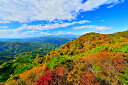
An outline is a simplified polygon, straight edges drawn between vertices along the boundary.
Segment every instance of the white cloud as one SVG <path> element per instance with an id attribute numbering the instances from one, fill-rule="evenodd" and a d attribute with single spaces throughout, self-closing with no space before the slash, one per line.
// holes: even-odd
<path id="1" fill-rule="evenodd" d="M 0 23 L 12 23 L 10 21 L 6 21 L 0 20 Z"/>
<path id="2" fill-rule="evenodd" d="M 119 0 L 121 1 L 116 0 L 115 3 L 107 7 L 107 8 L 111 8 L 117 4 L 122 3 L 126 0 Z"/>
<path id="3" fill-rule="evenodd" d="M 0 28 L 8 28 L 8 26 L 0 26 Z"/>
<path id="4" fill-rule="evenodd" d="M 26 31 L 22 33 L 24 34 L 30 34 L 38 32 L 39 31 L 33 30 L 29 31 Z"/>
<path id="5" fill-rule="evenodd" d="M 83 35 L 80 33 L 73 32 L 65 31 L 56 31 L 54 35 L 64 35 L 68 34 L 75 35 Z"/>
<path id="6" fill-rule="evenodd" d="M 71 32 L 62 31 L 58 31 L 57 30 L 56 35 L 60 35 L 69 34 L 75 34 Z"/>
<path id="7" fill-rule="evenodd" d="M 61 20 L 68 20 L 75 19 L 78 13 L 79 15 L 80 10 L 83 10 L 84 12 L 93 10 L 101 6 L 101 5 L 108 4 L 114 4 L 114 5 L 124 1 L 125 0 L 88 0 L 84 3 L 80 3 L 83 1 L 81 0 L 0 0 L 0 21 L 12 21 L 25 22 L 39 20 L 47 20 L 52 21 L 56 19 Z"/>
<path id="8" fill-rule="evenodd" d="M 88 25 L 86 26 L 81 26 L 72 28 L 75 29 L 94 29 L 96 31 L 100 31 L 112 29 L 111 27 L 101 26 L 92 25 Z"/>
<path id="9" fill-rule="evenodd" d="M 44 26 L 40 25 L 42 24 L 36 25 L 28 25 L 24 24 L 22 27 L 15 29 L 18 31 L 29 29 L 30 31 L 30 29 L 35 30 L 49 30 L 58 28 L 63 27 L 65 27 L 76 24 L 82 24 L 87 23 L 92 21 L 84 20 L 82 21 L 74 22 L 68 23 L 64 23 L 58 24 L 60 23 L 51 24 L 47 24 Z"/>
<path id="10" fill-rule="evenodd" d="M 37 32 L 37 29 L 38 31 L 42 31 L 42 30 L 51 30 L 51 29 L 56 29 L 56 28 L 67 27 L 67 26 L 70 26 L 75 24 L 84 24 L 84 23 L 87 23 L 92 21 L 84 20 L 83 21 L 78 21 L 78 22 L 71 22 L 71 23 L 61 23 L 60 25 L 59 23 L 55 23 L 55 24 L 47 24 L 47 25 L 43 26 L 40 24 L 39 25 L 27 25 L 27 24 L 25 24 L 18 28 L 15 29 L 0 29 L 0 33 L 17 33 L 21 31 L 24 31 L 24 30 L 29 30 L 29 31 L 24 32 L 25 34 L 28 34 L 29 33 Z M 4 27 L 5 28 L 6 26 L 2 26 L 2 28 Z M 35 30 L 36 30 L 36 31 Z"/>
<path id="11" fill-rule="evenodd" d="M 46 32 L 42 32 L 39 34 L 44 35 L 53 35 Z"/>
<path id="12" fill-rule="evenodd" d="M 0 29 L 0 33 L 4 34 L 7 33 L 17 33 L 18 31 L 18 29 Z"/>

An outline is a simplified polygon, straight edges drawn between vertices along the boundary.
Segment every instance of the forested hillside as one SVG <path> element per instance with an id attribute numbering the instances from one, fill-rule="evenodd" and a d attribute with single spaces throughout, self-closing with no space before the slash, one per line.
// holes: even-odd
<path id="1" fill-rule="evenodd" d="M 52 51 L 46 55 L 39 51 L 19 54 L 14 57 L 16 58 L 12 61 L 7 62 L 1 65 L 0 70 L 0 81 L 2 85 L 128 85 L 128 31 L 124 31 L 126 32 L 121 32 L 112 34 L 108 34 L 90 33 L 83 35 L 78 38 L 63 45 L 61 47 L 57 49 Z"/>
<path id="2" fill-rule="evenodd" d="M 13 56 L 19 53 L 26 52 L 28 52 L 33 51 L 38 49 L 39 48 L 48 49 L 46 48 L 54 49 L 59 46 L 59 45 L 47 43 L 41 43 L 37 42 L 27 43 L 22 43 L 8 42 L 0 42 L 0 64 L 1 64 L 6 61 L 11 60 L 15 57 Z"/>
<path id="3" fill-rule="evenodd" d="M 41 48 L 45 50 L 45 49 L 50 48 L 50 50 L 54 49 L 65 43 L 74 39 L 75 39 L 74 37 L 70 38 L 72 37 L 68 38 L 70 37 L 67 38 L 55 37 L 42 37 L 38 38 L 33 38 L 17 39 L 0 39 L 0 64 L 1 64 L 6 61 L 8 61 L 14 59 L 14 55 L 19 54 L 17 53 L 28 52 L 33 51 L 39 49 L 37 48 Z"/>
<path id="4" fill-rule="evenodd" d="M 43 61 L 43 57 L 52 50 L 56 48 L 57 47 L 52 46 L 54 47 L 51 46 L 47 47 L 47 46 L 43 48 L 39 48 L 39 49 L 34 51 L 28 52 L 18 53 L 20 54 L 15 55 L 13 60 L 3 63 L 0 69 L 0 81 L 6 81 L 10 76 L 10 75 L 14 74 L 12 75 L 17 75 L 24 72 L 25 71 L 30 69 L 36 66 L 39 66 Z"/>

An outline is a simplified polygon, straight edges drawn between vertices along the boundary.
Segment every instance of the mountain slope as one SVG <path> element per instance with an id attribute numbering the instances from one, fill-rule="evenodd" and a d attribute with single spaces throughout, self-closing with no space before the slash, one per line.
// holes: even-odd
<path id="1" fill-rule="evenodd" d="M 47 47 L 46 45 L 46 48 L 39 48 L 39 49 L 34 51 L 28 52 L 19 53 L 14 56 L 14 59 L 4 63 L 0 66 L 0 82 L 3 81 L 1 82 L 5 81 L 10 78 L 11 74 L 12 76 L 14 75 L 18 75 L 24 72 L 25 71 L 30 69 L 36 66 L 39 66 L 43 60 L 44 55 L 45 55 L 51 51 L 52 50 L 56 48 L 57 47 L 51 46 Z"/>
<path id="2" fill-rule="evenodd" d="M 126 85 L 128 84 L 128 76 L 127 78 L 128 72 L 128 35 L 127 37 L 128 31 L 118 33 L 110 34 L 106 34 L 92 33 L 88 33 L 76 39 L 65 44 L 56 50 L 50 52 L 50 53 L 43 57 L 43 60 L 39 63 L 43 63 L 39 66 L 37 66 L 33 68 L 18 75 L 12 74 L 13 76 L 10 77 L 6 83 L 5 81 L 5 85 L 18 85 L 16 84 L 23 85 L 72 85 L 123 85 L 121 84 Z"/>
<path id="3" fill-rule="evenodd" d="M 6 61 L 12 60 L 14 57 L 14 55 L 19 54 L 17 53 L 28 52 L 33 51 L 38 49 L 39 48 L 44 48 L 44 49 L 48 48 L 52 47 L 50 48 L 55 48 L 59 47 L 59 45 L 47 43 L 41 43 L 37 42 L 25 43 L 21 42 L 23 43 L 11 42 L 0 42 L 0 64 L 1 64 Z"/>
<path id="4" fill-rule="evenodd" d="M 46 37 L 31 38 L 19 39 L 0 39 L 0 64 L 1 64 L 6 61 L 8 61 L 14 59 L 14 55 L 18 53 L 27 52 L 33 51 L 38 49 L 39 48 L 45 48 L 43 49 L 50 47 L 54 47 L 56 48 L 65 43 L 74 39 L 75 39 L 74 37 L 70 37 L 70 35 L 68 38 L 64 38 L 60 36 L 61 37 L 57 36 L 59 37 L 55 36 L 51 37 L 46 36 Z"/>

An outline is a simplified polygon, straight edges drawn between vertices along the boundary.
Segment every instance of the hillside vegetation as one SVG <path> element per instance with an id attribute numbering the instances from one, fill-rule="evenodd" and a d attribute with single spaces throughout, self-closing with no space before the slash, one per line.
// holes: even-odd
<path id="1" fill-rule="evenodd" d="M 28 52 L 33 51 L 39 49 L 39 48 L 48 49 L 46 48 L 54 49 L 60 46 L 56 44 L 45 43 L 41 42 L 39 44 L 39 42 L 25 43 L 21 42 L 23 43 L 9 42 L 0 42 L 0 64 L 5 63 L 3 62 L 8 61 L 14 59 L 14 55 L 19 54 L 17 53 Z"/>
<path id="2" fill-rule="evenodd" d="M 51 51 L 51 52 L 44 56 L 37 52 L 36 55 L 31 56 L 31 53 L 27 54 L 25 53 L 17 55 L 14 60 L 3 64 L 0 68 L 0 78 L 1 84 L 6 85 L 128 85 L 128 31 L 124 31 L 126 32 L 121 32 L 112 34 L 108 34 L 90 33 L 83 35 L 78 38 L 63 45 L 59 48 L 55 50 Z M 4 78 L 6 74 L 7 78 Z"/>
<path id="3" fill-rule="evenodd" d="M 33 38 L 17 39 L 0 39 L 0 64 L 5 63 L 3 62 L 8 61 L 14 59 L 14 55 L 19 54 L 17 53 L 28 52 L 33 51 L 39 49 L 39 48 L 43 48 L 44 50 L 48 48 L 54 48 L 50 50 L 52 50 L 56 48 L 65 43 L 74 39 L 73 37 L 67 38 L 55 37 L 51 38 L 53 37 L 40 37 L 38 38 Z"/>

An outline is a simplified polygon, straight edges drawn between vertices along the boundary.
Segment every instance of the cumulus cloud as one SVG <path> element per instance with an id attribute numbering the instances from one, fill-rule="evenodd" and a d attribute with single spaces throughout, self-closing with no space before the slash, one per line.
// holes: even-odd
<path id="1" fill-rule="evenodd" d="M 70 20 L 75 19 L 75 18 L 79 13 L 81 10 L 85 12 L 88 11 L 93 10 L 101 6 L 101 5 L 108 4 L 112 4 L 114 5 L 122 2 L 125 0 L 87 0 L 86 2 L 82 3 L 82 0 L 0 0 L 0 20 L 8 22 L 11 21 L 26 22 L 40 20 L 45 20 L 52 21 L 57 19 L 58 20 Z"/>
<path id="2" fill-rule="evenodd" d="M 102 31 L 112 29 L 111 27 L 101 26 L 92 25 L 88 25 L 86 26 L 81 26 L 72 28 L 75 29 L 94 29 L 94 31 Z"/>

